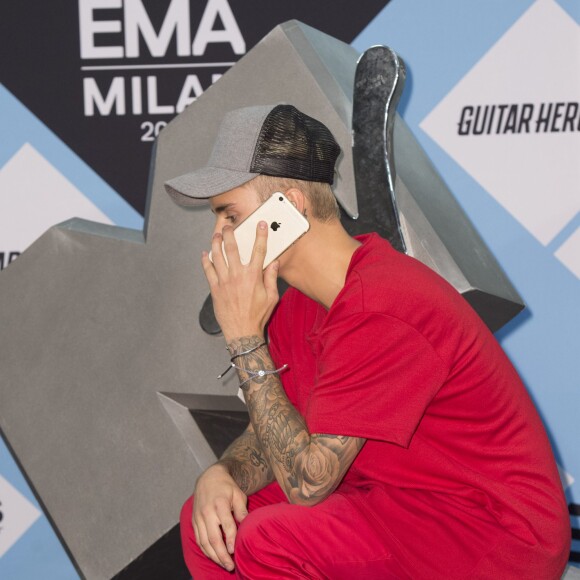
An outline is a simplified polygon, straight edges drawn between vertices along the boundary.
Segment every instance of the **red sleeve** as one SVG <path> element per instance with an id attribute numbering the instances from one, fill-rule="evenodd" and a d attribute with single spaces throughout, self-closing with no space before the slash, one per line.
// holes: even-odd
<path id="1" fill-rule="evenodd" d="M 428 405 L 443 383 L 448 372 L 444 364 L 431 345 L 419 332 L 401 320 L 382 314 L 355 314 L 323 329 L 319 354 L 317 378 L 307 410 L 306 419 L 310 432 L 354 436 L 387 441 L 407 447 Z"/>

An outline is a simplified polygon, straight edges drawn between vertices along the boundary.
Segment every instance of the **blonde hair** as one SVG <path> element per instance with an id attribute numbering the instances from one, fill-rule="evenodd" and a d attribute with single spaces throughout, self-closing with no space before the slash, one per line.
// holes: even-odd
<path id="1" fill-rule="evenodd" d="M 299 189 L 309 201 L 311 206 L 312 217 L 320 221 L 326 222 L 336 219 L 340 219 L 340 212 L 338 204 L 329 184 L 321 182 L 315 182 L 286 178 L 276 177 L 265 175 L 259 175 L 246 184 L 251 185 L 257 191 L 260 201 L 266 201 L 274 192 L 278 191 L 285 192 L 292 188 Z"/>

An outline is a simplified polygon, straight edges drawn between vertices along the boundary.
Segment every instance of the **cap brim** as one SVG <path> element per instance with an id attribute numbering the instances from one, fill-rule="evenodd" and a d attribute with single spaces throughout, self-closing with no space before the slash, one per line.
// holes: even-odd
<path id="1" fill-rule="evenodd" d="M 258 173 L 243 172 L 211 167 L 205 167 L 193 172 L 179 176 L 164 183 L 167 192 L 179 205 L 190 206 L 207 204 L 208 199 L 240 186 L 258 176 Z"/>

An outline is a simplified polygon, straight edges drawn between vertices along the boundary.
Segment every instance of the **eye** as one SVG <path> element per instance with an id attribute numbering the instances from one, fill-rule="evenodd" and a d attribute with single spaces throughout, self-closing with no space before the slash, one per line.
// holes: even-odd
<path id="1" fill-rule="evenodd" d="M 227 220 L 232 224 L 236 223 L 237 219 L 237 216 L 235 215 L 226 215 L 225 218 Z"/>

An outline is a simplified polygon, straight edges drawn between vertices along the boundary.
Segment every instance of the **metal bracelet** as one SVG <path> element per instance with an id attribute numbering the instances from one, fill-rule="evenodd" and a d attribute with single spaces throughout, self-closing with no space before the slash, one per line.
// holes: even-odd
<path id="1" fill-rule="evenodd" d="M 237 354 L 232 356 L 230 360 L 231 360 L 232 363 L 236 358 L 247 355 L 255 351 L 264 346 L 267 344 L 264 340 L 263 342 L 252 348 L 246 351 Z"/>
<path id="2" fill-rule="evenodd" d="M 236 358 L 247 355 L 257 350 L 262 347 L 268 345 L 264 340 L 263 342 L 252 348 L 248 350 L 232 356 L 230 360 L 232 364 L 225 369 L 221 374 L 217 376 L 217 379 L 220 379 L 226 375 L 230 371 L 233 366 L 233 362 Z M 230 351 L 226 345 L 226 350 Z"/>
<path id="3" fill-rule="evenodd" d="M 244 385 L 250 381 L 256 378 L 279 373 L 289 366 L 285 364 L 277 369 L 269 370 L 265 370 L 253 371 L 239 367 L 232 362 L 232 367 L 244 372 L 248 373 L 250 376 L 239 385 L 239 388 L 245 391 Z"/>

